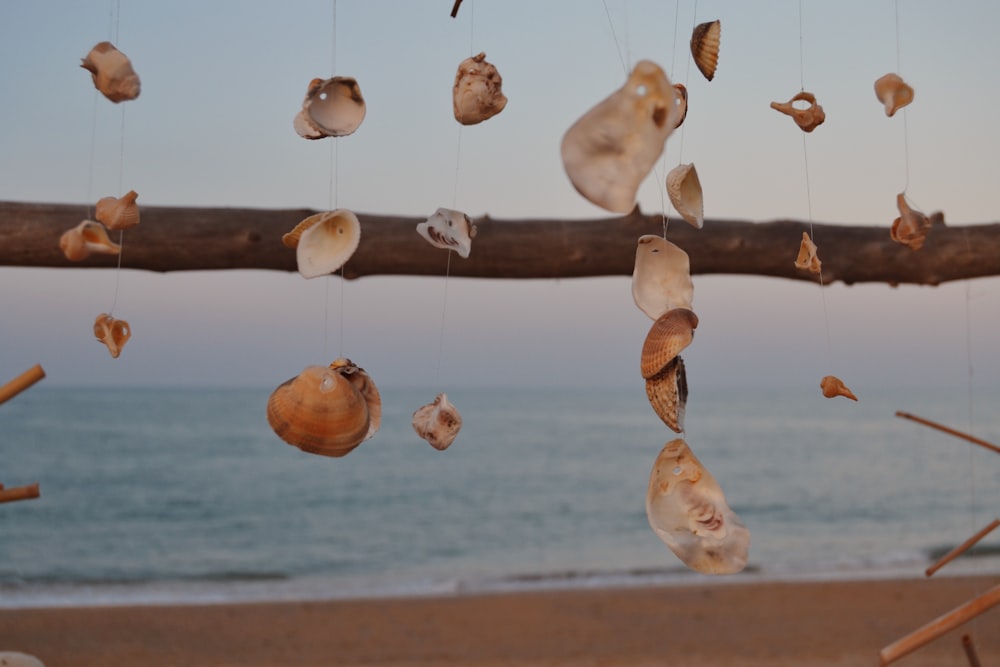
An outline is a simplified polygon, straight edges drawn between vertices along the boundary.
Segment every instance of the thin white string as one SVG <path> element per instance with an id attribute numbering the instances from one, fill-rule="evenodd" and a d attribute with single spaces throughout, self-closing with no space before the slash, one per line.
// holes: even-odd
<path id="1" fill-rule="evenodd" d="M 124 250 L 124 228 L 119 233 L 117 259 L 112 304 L 108 314 L 113 316 L 117 303 L 120 285 Z M 123 193 L 125 150 L 125 114 L 126 106 L 121 104 L 120 141 L 118 191 L 120 197 Z M 116 1 L 113 12 L 113 43 L 118 45 L 120 33 L 120 0 Z"/>
<path id="2" fill-rule="evenodd" d="M 453 251 L 450 247 L 447 251 L 446 270 L 444 284 L 441 315 L 441 322 L 438 346 L 438 350 L 436 372 L 436 383 L 440 386 L 443 365 L 446 318 L 448 298 L 448 291 L 450 275 L 450 264 Z"/>
<path id="3" fill-rule="evenodd" d="M 908 134 L 907 111 L 905 107 L 902 108 L 904 143 L 904 161 L 905 175 L 904 186 L 902 191 L 905 195 L 908 189 L 910 174 L 910 166 Z M 902 77 L 901 58 L 901 45 L 899 15 L 899 5 L 898 0 L 895 1 L 895 25 L 896 47 L 896 70 L 898 75 Z"/>
<path id="4" fill-rule="evenodd" d="M 94 184 L 96 153 L 96 145 L 98 102 L 100 94 L 95 87 L 93 95 L 93 102 L 89 167 L 87 191 L 87 201 L 86 216 L 89 220 L 93 215 L 94 202 Z"/>
<path id="5" fill-rule="evenodd" d="M 622 55 L 619 42 L 611 15 L 607 5 L 607 1 L 603 0 L 603 4 L 610 28 L 615 45 L 616 52 L 618 56 L 624 73 L 627 75 L 629 71 L 625 60 Z"/>

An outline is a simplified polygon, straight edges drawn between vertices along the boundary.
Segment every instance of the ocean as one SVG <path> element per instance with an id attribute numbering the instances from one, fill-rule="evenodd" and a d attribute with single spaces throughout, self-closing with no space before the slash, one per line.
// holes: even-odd
<path id="1" fill-rule="evenodd" d="M 1000 514 L 1000 457 L 962 440 L 893 415 L 900 409 L 1000 442 L 1000 392 L 915 388 L 861 392 L 859 402 L 822 398 L 818 389 L 698 389 L 688 399 L 685 440 L 714 476 L 751 534 L 749 564 L 741 574 L 712 577 L 690 572 L 654 534 L 645 517 L 644 501 L 651 465 L 663 445 L 676 436 L 652 412 L 641 384 L 633 388 L 454 388 L 447 393 L 463 415 L 464 425 L 452 448 L 439 452 L 417 437 L 409 424 L 412 411 L 433 399 L 436 389 L 381 387 L 384 415 L 379 433 L 339 460 L 304 453 L 275 437 L 265 418 L 265 405 L 272 387 L 252 389 L 52 387 L 42 382 L 0 407 L 0 482 L 9 487 L 40 482 L 40 499 L 0 504 L 0 607 L 177 603 L 431 595 L 554 587 L 630 586 L 668 583 L 921 576 L 926 565 Z M 942 569 L 942 573 L 1000 574 L 1000 535 L 991 534 L 971 553 Z"/>

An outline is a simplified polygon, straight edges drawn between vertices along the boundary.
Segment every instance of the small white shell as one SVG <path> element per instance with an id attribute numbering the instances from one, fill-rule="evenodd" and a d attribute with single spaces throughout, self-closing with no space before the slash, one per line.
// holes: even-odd
<path id="1" fill-rule="evenodd" d="M 413 413 L 412 420 L 412 425 L 417 434 L 438 450 L 445 450 L 450 446 L 456 437 L 462 425 L 462 419 L 457 409 L 454 405 L 450 403 L 445 393 L 439 393 L 431 404 L 424 405 Z"/>
<path id="2" fill-rule="evenodd" d="M 69 261 L 79 261 L 84 259 L 92 253 L 96 253 L 116 255 L 120 253 L 122 247 L 111 240 L 104 225 L 96 221 L 84 220 L 77 226 L 63 233 L 60 238 L 60 248 Z"/>
<path id="3" fill-rule="evenodd" d="M 134 99 L 139 96 L 141 88 L 140 80 L 127 56 L 109 42 L 105 41 L 95 45 L 81 63 L 81 67 L 87 70 L 91 73 L 94 85 L 106 98 L 115 103 Z"/>
<path id="4" fill-rule="evenodd" d="M 360 222 L 353 212 L 346 209 L 337 209 L 333 211 L 319 213 L 308 217 L 281 238 L 285 246 L 296 249 L 297 265 L 299 273 L 306 278 L 312 278 L 335 272 L 348 261 L 358 247 L 361 233 Z"/>
<path id="5" fill-rule="evenodd" d="M 475 125 L 499 113 L 504 109 L 508 100 L 501 90 L 502 79 L 496 67 L 485 60 L 485 52 L 463 60 L 458 67 L 453 88 L 453 111 L 456 120 L 464 125 Z"/>
<path id="6" fill-rule="evenodd" d="M 632 295 L 637 306 L 654 321 L 673 308 L 692 309 L 693 291 L 693 284 L 690 277 L 690 261 L 687 253 L 674 244 L 657 235 L 643 235 L 638 240 L 632 283 Z"/>
<path id="7" fill-rule="evenodd" d="M 432 245 L 438 248 L 455 250 L 463 258 L 468 258 L 471 251 L 472 240 L 475 236 L 477 230 L 475 225 L 465 213 L 445 208 L 439 208 L 425 221 L 416 226 L 417 232 Z"/>
<path id="8" fill-rule="evenodd" d="M 703 192 L 695 166 L 691 164 L 680 164 L 672 169 L 668 174 L 666 180 L 667 193 L 672 204 L 682 218 L 695 227 L 701 230 L 704 220 Z"/>
<path id="9" fill-rule="evenodd" d="M 314 79 L 310 82 L 301 110 L 294 119 L 293 125 L 296 132 L 305 139 L 319 139 L 330 136 L 335 137 L 350 135 L 359 127 L 366 115 L 366 105 L 358 84 L 354 78 L 337 76 L 329 79 Z"/>

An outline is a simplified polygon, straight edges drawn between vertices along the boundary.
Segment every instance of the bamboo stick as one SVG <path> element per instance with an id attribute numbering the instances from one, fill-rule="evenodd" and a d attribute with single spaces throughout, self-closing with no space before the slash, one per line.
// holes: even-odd
<path id="1" fill-rule="evenodd" d="M 995 519 L 975 534 L 947 553 L 925 571 L 926 576 L 930 577 L 940 568 L 966 551 L 995 528 L 1000 525 L 1000 519 Z"/>
<path id="2" fill-rule="evenodd" d="M 40 497 L 39 483 L 36 483 L 24 486 L 0 489 L 0 503 L 10 502 L 36 498 Z"/>
<path id="3" fill-rule="evenodd" d="M 1000 584 L 981 595 L 968 601 L 951 611 L 941 616 L 884 648 L 880 652 L 880 665 L 883 667 L 916 650 L 936 639 L 942 635 L 977 616 L 1000 603 Z"/>
<path id="4" fill-rule="evenodd" d="M 1000 447 L 997 446 L 968 434 L 953 429 L 935 422 L 901 411 L 896 411 L 895 416 L 905 418 L 922 424 L 979 445 L 996 453 L 1000 453 Z"/>
<path id="5" fill-rule="evenodd" d="M 962 637 L 962 642 L 970 667 L 981 667 L 981 666 L 971 635 L 965 634 Z"/>
<path id="6" fill-rule="evenodd" d="M 39 364 L 37 364 L 31 368 L 2 386 L 0 386 L 0 404 L 7 401 L 45 377 L 45 372 Z"/>

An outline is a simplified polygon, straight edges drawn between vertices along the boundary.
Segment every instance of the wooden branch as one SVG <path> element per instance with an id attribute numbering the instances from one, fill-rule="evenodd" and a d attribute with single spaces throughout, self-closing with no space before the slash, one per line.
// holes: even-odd
<path id="1" fill-rule="evenodd" d="M 980 446 L 996 453 L 1000 453 L 1000 447 L 986 441 L 927 419 L 901 411 L 896 411 L 895 416 L 911 420 L 929 427 L 959 438 Z"/>
<path id="2" fill-rule="evenodd" d="M 925 570 L 925 575 L 929 577 L 946 564 L 955 559 L 974 545 L 994 529 L 1000 525 L 1000 519 L 995 519 L 989 524 L 959 545 L 940 558 L 937 562 Z"/>
<path id="3" fill-rule="evenodd" d="M 622 217 L 586 220 L 498 220 L 485 216 L 475 219 L 478 230 L 469 259 L 452 258 L 450 270 L 452 276 L 487 278 L 561 278 L 632 274 L 638 236 L 662 233 L 662 215 L 643 215 L 638 210 Z M 155 271 L 241 269 L 296 270 L 295 253 L 281 245 L 280 236 L 314 211 L 303 209 L 284 210 L 142 206 L 142 224 L 125 232 L 122 267 Z M 939 214 L 923 248 L 917 252 L 891 241 L 888 226 L 812 225 L 822 264 L 822 284 L 873 282 L 935 285 L 946 281 L 1000 275 L 1000 223 L 948 228 Z M 727 220 L 707 220 L 701 231 L 676 218 L 669 223 L 668 238 L 689 253 L 692 274 L 748 274 L 817 282 L 820 276 L 794 267 L 803 231 L 811 229 L 807 223 L 788 220 L 761 223 Z M 0 202 L 0 266 L 47 267 L 115 267 L 115 256 L 92 256 L 76 264 L 65 259 L 58 246 L 60 235 L 84 219 L 88 206 Z M 444 276 L 448 252 L 431 246 L 415 232 L 415 226 L 427 218 L 361 214 L 362 242 L 342 273 L 348 280 L 370 274 Z"/>
<path id="4" fill-rule="evenodd" d="M 981 663 L 978 656 L 974 643 L 971 636 L 967 634 L 964 634 L 961 639 L 964 651 L 965 651 L 970 667 L 981 667 Z"/>
<path id="5" fill-rule="evenodd" d="M 39 485 L 37 482 L 32 484 L 20 487 L 4 488 L 0 484 L 0 503 L 10 502 L 31 499 L 40 497 Z"/>
<path id="6" fill-rule="evenodd" d="M 45 373 L 41 366 L 37 364 L 0 387 L 0 404 L 4 403 L 31 386 L 45 377 Z"/>

